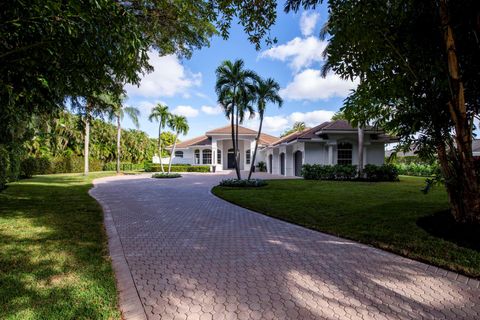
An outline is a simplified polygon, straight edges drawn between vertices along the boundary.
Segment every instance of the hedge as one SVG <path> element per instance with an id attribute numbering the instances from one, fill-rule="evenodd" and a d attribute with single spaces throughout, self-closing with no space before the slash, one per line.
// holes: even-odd
<path id="1" fill-rule="evenodd" d="M 171 168 L 171 172 L 210 172 L 210 166 L 201 166 L 181 165 L 172 165 Z M 149 165 L 145 165 L 145 171 L 148 172 L 161 172 L 161 166 L 158 164 L 147 164 Z M 168 171 L 168 165 L 163 165 L 165 172 Z"/>
<path id="2" fill-rule="evenodd" d="M 249 179 L 251 180 L 245 179 L 222 179 L 224 180 L 220 181 L 219 186 L 226 187 L 262 187 L 267 185 L 267 181 L 260 179 Z"/>
<path id="3" fill-rule="evenodd" d="M 398 180 L 398 170 L 392 165 L 384 165 L 378 166 L 370 164 L 366 165 L 363 172 L 363 176 L 359 176 L 357 166 L 353 165 L 334 165 L 304 164 L 301 173 L 305 180 L 330 180 L 353 181 L 394 181 Z"/>
<path id="4" fill-rule="evenodd" d="M 21 170 L 20 177 L 30 178 L 33 175 L 44 174 L 67 173 L 80 173 L 84 171 L 84 158 L 77 156 L 67 156 L 49 159 L 51 158 L 45 157 L 36 158 L 34 157 L 28 157 L 21 162 Z M 102 161 L 94 159 L 89 159 L 89 171 L 102 171 L 103 167 Z"/>
<path id="5" fill-rule="evenodd" d="M 145 164 L 141 163 L 136 164 L 127 162 L 124 162 L 120 163 L 120 170 L 123 171 L 129 171 L 144 170 Z M 103 171 L 116 171 L 117 169 L 117 163 L 115 162 L 109 162 L 103 165 Z"/>
<path id="6" fill-rule="evenodd" d="M 424 176 L 426 177 L 435 175 L 440 172 L 440 168 L 437 163 L 433 164 L 429 164 L 415 163 L 398 163 L 394 164 L 398 171 L 400 175 L 420 176 Z"/>

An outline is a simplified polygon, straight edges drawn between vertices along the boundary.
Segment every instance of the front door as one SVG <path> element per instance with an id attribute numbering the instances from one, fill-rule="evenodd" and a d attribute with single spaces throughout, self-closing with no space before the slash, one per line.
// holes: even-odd
<path id="1" fill-rule="evenodd" d="M 234 160 L 235 154 L 233 149 L 228 149 L 228 155 L 227 168 L 229 169 L 233 169 L 234 167 Z"/>
<path id="2" fill-rule="evenodd" d="M 302 152 L 300 151 L 296 151 L 295 154 L 294 160 L 295 176 L 301 176 L 302 162 Z"/>

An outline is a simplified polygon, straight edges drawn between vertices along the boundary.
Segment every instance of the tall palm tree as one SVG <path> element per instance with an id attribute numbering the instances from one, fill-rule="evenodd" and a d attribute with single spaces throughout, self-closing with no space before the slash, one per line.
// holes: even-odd
<path id="1" fill-rule="evenodd" d="M 220 66 L 216 69 L 216 76 L 217 78 L 215 87 L 218 98 L 218 102 L 223 106 L 225 114 L 230 118 L 231 124 L 231 135 L 233 147 L 235 154 L 234 161 L 234 165 L 237 175 L 237 179 L 241 179 L 239 163 L 238 126 L 242 121 L 246 110 L 250 109 L 248 99 L 254 91 L 254 83 L 259 77 L 253 70 L 244 69 L 244 61 L 240 59 L 233 62 L 229 60 L 223 61 Z"/>
<path id="2" fill-rule="evenodd" d="M 117 162 L 116 169 L 118 175 L 120 173 L 121 153 L 121 122 L 126 114 L 129 117 L 136 128 L 139 128 L 139 121 L 138 117 L 140 116 L 140 112 L 138 108 L 130 106 L 124 106 L 122 103 L 125 97 L 121 97 L 117 103 L 112 104 L 112 108 L 109 112 L 109 119 L 112 121 L 116 120 L 117 124 L 117 153 L 116 158 Z"/>
<path id="3" fill-rule="evenodd" d="M 172 161 L 176 146 L 178 135 L 181 134 L 185 135 L 188 133 L 189 129 L 188 121 L 187 121 L 186 117 L 177 115 L 172 115 L 168 122 L 169 127 L 175 132 L 175 134 L 173 146 L 170 155 L 168 170 L 168 174 L 170 174 Z"/>
<path id="4" fill-rule="evenodd" d="M 250 181 L 252 173 L 254 169 L 256 156 L 259 142 L 260 139 L 266 106 L 270 102 L 276 104 L 281 107 L 283 103 L 283 99 L 280 97 L 279 92 L 280 86 L 273 78 L 265 79 L 258 79 L 255 92 L 256 96 L 257 110 L 259 117 L 259 127 L 255 143 L 255 148 L 254 150 L 248 177 Z"/>
<path id="5" fill-rule="evenodd" d="M 161 169 L 164 174 L 164 169 L 162 159 L 162 137 L 161 139 L 162 130 L 167 124 L 167 123 L 171 117 L 171 115 L 168 110 L 168 106 L 158 103 L 152 110 L 150 115 L 149 116 L 149 121 L 153 122 L 153 120 L 157 121 L 159 124 L 158 147 L 160 162 Z"/>

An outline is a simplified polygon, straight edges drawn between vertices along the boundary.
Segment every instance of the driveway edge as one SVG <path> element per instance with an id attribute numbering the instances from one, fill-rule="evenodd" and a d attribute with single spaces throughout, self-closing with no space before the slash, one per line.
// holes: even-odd
<path id="1" fill-rule="evenodd" d="M 108 239 L 108 246 L 117 287 L 119 307 L 122 315 L 122 319 L 127 320 L 147 320 L 147 316 L 136 287 L 126 259 L 122 244 L 115 225 L 109 206 L 104 204 L 95 197 L 96 181 L 95 179 L 93 182 L 94 187 L 88 191 L 89 195 L 93 197 L 101 206 L 104 214 L 104 224 Z"/>

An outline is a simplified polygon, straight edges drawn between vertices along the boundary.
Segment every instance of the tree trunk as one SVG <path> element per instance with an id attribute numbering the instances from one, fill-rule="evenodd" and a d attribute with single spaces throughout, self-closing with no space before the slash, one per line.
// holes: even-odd
<path id="1" fill-rule="evenodd" d="M 90 126 L 90 112 L 91 106 L 89 101 L 87 101 L 86 111 L 85 124 L 84 148 L 84 174 L 86 177 L 89 173 L 89 146 Z"/>
<path id="2" fill-rule="evenodd" d="M 117 116 L 117 165 L 117 169 L 116 170 L 118 175 L 120 172 L 121 154 L 121 143 L 120 145 L 121 137 L 121 121 L 120 116 Z"/>
<path id="3" fill-rule="evenodd" d="M 262 127 L 263 121 L 263 115 L 260 115 L 259 131 L 258 129 L 256 140 L 255 147 L 251 161 L 250 172 L 249 170 L 248 180 L 252 179 L 251 178 L 252 173 L 254 169 L 256 157 L 259 141 L 261 134 Z"/>
<path id="4" fill-rule="evenodd" d="M 358 129 L 358 167 L 359 177 L 361 177 L 363 172 L 364 163 L 363 159 L 364 151 L 364 131 L 363 129 L 359 124 Z"/>
<path id="5" fill-rule="evenodd" d="M 161 124 L 160 123 L 159 127 L 158 148 L 159 152 L 159 157 L 161 169 L 162 173 L 165 173 L 162 160 L 162 147 L 161 130 Z M 159 122 L 161 123 L 161 121 Z"/>
<path id="6" fill-rule="evenodd" d="M 171 166 L 173 157 L 175 151 L 176 145 L 178 134 L 178 132 L 176 132 L 176 133 L 173 146 L 171 152 L 169 162 L 168 170 L 168 174 L 170 174 L 171 170 Z"/>
<path id="7" fill-rule="evenodd" d="M 457 158 L 454 162 L 455 167 L 455 178 L 459 180 L 455 184 L 461 187 L 457 190 L 451 190 L 447 187 L 453 215 L 458 222 L 467 223 L 480 223 L 480 188 L 479 181 L 476 174 L 472 149 L 472 130 L 471 123 L 472 119 L 468 116 L 465 101 L 464 85 L 460 74 L 460 70 L 455 45 L 455 40 L 453 30 L 450 23 L 450 17 L 447 0 L 441 0 L 439 8 L 445 46 L 447 56 L 448 72 L 450 87 L 452 95 L 447 105 L 454 124 L 455 132 L 455 145 L 450 152 L 454 152 Z M 463 199 L 462 206 L 451 199 Z"/>
<path id="8" fill-rule="evenodd" d="M 236 124 L 235 141 L 236 148 L 235 151 L 235 164 L 238 181 L 239 180 L 241 179 L 240 162 L 239 142 L 238 136 L 239 126 L 239 111 L 237 106 L 236 120 Z"/>

